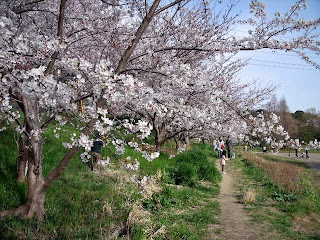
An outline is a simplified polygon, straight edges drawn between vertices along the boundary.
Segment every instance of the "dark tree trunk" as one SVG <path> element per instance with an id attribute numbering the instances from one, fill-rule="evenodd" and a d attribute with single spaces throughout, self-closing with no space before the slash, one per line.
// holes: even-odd
<path id="1" fill-rule="evenodd" d="M 44 204 L 45 200 L 46 192 L 43 187 L 44 185 L 44 180 L 41 173 L 40 175 L 32 163 L 31 167 L 29 164 L 28 179 L 28 193 L 27 202 L 23 205 L 13 210 L 9 210 L 0 212 L 0 218 L 14 215 L 16 216 L 20 216 L 23 218 L 31 218 L 35 217 L 40 220 L 44 220 L 44 215 L 45 211 Z"/>
<path id="2" fill-rule="evenodd" d="M 157 152 L 161 152 L 162 148 L 161 140 L 158 135 L 156 135 L 155 140 L 156 150 Z"/>
<path id="3" fill-rule="evenodd" d="M 190 141 L 189 136 L 187 136 L 185 137 L 186 149 L 190 148 Z"/>
<path id="4" fill-rule="evenodd" d="M 161 152 L 162 151 L 162 147 L 164 143 L 168 140 L 166 137 L 165 125 L 164 127 L 163 125 L 160 131 L 157 127 L 156 130 L 155 140 L 156 150 L 157 152 Z"/>
<path id="5" fill-rule="evenodd" d="M 175 139 L 176 149 L 177 151 L 179 149 L 181 144 L 180 145 L 180 140 L 176 138 L 173 139 Z"/>

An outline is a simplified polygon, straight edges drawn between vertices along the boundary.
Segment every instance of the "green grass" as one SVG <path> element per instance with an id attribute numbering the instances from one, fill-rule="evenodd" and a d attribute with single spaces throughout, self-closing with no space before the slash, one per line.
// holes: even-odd
<path id="1" fill-rule="evenodd" d="M 45 204 L 46 212 L 46 217 L 45 222 L 41 222 L 34 220 L 22 220 L 16 217 L 9 218 L 0 220 L 0 239 L 15 239 L 20 238 L 25 239 L 40 239 L 50 237 L 53 239 L 98 239 L 99 237 L 109 235 L 105 231 L 113 225 L 121 224 L 126 221 L 130 208 L 127 207 L 128 198 L 132 198 L 131 201 L 135 201 L 139 197 L 138 190 L 132 193 L 120 193 L 114 187 L 115 181 L 106 177 L 99 177 L 91 172 L 86 164 L 82 163 L 79 154 L 71 161 L 70 165 L 64 173 L 48 190 Z M 15 183 L 16 171 L 16 162 L 17 152 L 13 138 L 13 133 L 10 129 L 1 133 L 0 150 L 1 175 L 0 194 L 0 211 L 14 208 L 25 202 L 27 194 L 27 188 L 26 183 Z M 44 158 L 43 163 L 44 175 L 46 175 L 56 166 L 66 150 L 61 144 L 68 136 L 68 134 L 61 134 L 60 140 L 53 138 L 52 130 L 45 132 L 46 144 L 44 148 Z M 111 216 L 103 212 L 103 207 L 106 202 L 111 202 L 113 213 Z M 65 131 L 70 133 L 74 132 L 74 129 L 66 127 Z M 128 189 L 134 189 L 136 185 L 132 184 Z"/>
<path id="2" fill-rule="evenodd" d="M 102 149 L 102 158 L 110 157 L 112 161 L 108 174 L 95 174 L 91 172 L 87 164 L 82 163 L 78 153 L 63 175 L 50 186 L 47 193 L 45 202 L 46 214 L 45 222 L 41 222 L 34 219 L 24 220 L 17 217 L 11 217 L 0 220 L 0 239 L 105 239 L 117 229 L 121 229 L 119 236 L 125 236 L 129 234 L 131 239 L 148 239 L 151 234 L 164 227 L 165 231 L 152 239 L 204 239 L 206 229 L 208 224 L 217 222 L 215 216 L 220 212 L 218 203 L 211 199 L 218 195 L 219 191 L 218 182 L 200 182 L 193 188 L 177 186 L 168 183 L 168 179 L 164 177 L 163 182 L 159 184 L 161 190 L 153 194 L 152 198 L 146 198 L 140 193 L 136 184 L 132 181 L 130 175 L 135 174 L 140 176 L 156 174 L 160 168 L 165 175 L 165 170 L 175 164 L 175 159 L 169 159 L 167 154 L 162 154 L 150 163 L 128 146 L 124 156 L 116 156 L 114 148 L 107 146 Z M 26 183 L 15 183 L 17 151 L 16 144 L 13 137 L 14 132 L 10 129 L 0 133 L 0 211 L 17 207 L 26 202 L 27 190 Z M 73 127 L 65 126 L 58 139 L 54 138 L 53 127 L 44 133 L 45 139 L 43 167 L 44 175 L 47 176 L 59 162 L 66 149 L 62 146 L 62 142 L 67 141 L 71 133 L 79 133 Z M 145 233 L 147 226 L 143 224 L 133 224 L 127 227 L 127 222 L 132 209 L 139 202 L 145 207 L 145 211 L 151 212 L 152 232 Z M 136 158 L 140 161 L 140 171 L 132 171 L 120 170 L 120 162 L 130 155 L 132 160 Z M 208 155 L 212 154 L 205 145 L 201 147 Z M 173 145 L 168 143 L 169 148 Z"/>
<path id="3" fill-rule="evenodd" d="M 144 201 L 144 208 L 148 209 L 152 214 L 152 220 L 156 223 L 158 228 L 165 227 L 166 231 L 159 239 L 204 239 L 205 237 L 208 224 L 218 223 L 216 217 L 220 212 L 220 208 L 218 202 L 211 200 L 219 194 L 219 186 L 215 184 L 210 184 L 210 187 L 203 188 L 199 187 L 191 188 L 186 186 L 178 187 L 173 185 L 164 187 L 160 193 L 153 195 L 152 199 Z"/>
<path id="4" fill-rule="evenodd" d="M 285 190 L 270 180 L 265 172 L 261 169 L 255 167 L 249 162 L 242 157 L 239 160 L 232 161 L 233 167 L 241 168 L 246 176 L 244 180 L 239 186 L 240 192 L 244 192 L 248 188 L 254 189 L 257 194 L 256 201 L 247 206 L 254 220 L 261 223 L 267 221 L 270 226 L 270 231 L 275 230 L 283 234 L 283 239 L 299 239 L 303 240 L 312 239 L 320 239 L 320 224 L 313 220 L 314 222 L 312 226 L 306 227 L 306 231 L 298 231 L 294 230 L 295 219 L 300 218 L 310 219 L 313 213 L 318 213 L 318 219 L 320 216 L 320 189 L 318 185 L 316 185 L 311 171 L 307 171 L 307 175 L 303 177 L 303 182 L 297 183 L 295 184 L 302 184 L 305 186 L 305 190 L 294 194 Z M 277 161 L 281 162 L 285 161 L 291 164 L 304 165 L 290 159 L 287 159 L 276 156 L 263 155 L 263 157 L 271 161 Z"/>

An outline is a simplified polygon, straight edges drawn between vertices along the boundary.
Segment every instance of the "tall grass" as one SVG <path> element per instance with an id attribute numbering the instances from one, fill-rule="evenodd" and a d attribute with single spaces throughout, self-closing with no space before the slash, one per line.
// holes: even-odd
<path id="1" fill-rule="evenodd" d="M 253 153 L 243 152 L 242 154 L 246 160 L 254 165 L 254 166 L 259 168 L 266 172 L 269 178 L 271 179 L 277 184 L 284 189 L 295 193 L 306 190 L 304 184 L 298 184 L 303 182 L 303 177 L 307 172 L 305 168 L 295 165 L 284 162 L 269 161 L 262 157 L 258 155 Z"/>
<path id="2" fill-rule="evenodd" d="M 284 236 L 280 239 L 294 239 L 307 240 L 320 239 L 320 224 L 317 219 L 320 219 L 320 188 L 316 182 L 312 171 L 303 167 L 299 164 L 295 165 L 291 160 L 288 164 L 282 158 L 280 159 L 276 156 L 268 156 L 266 160 L 265 155 L 249 153 L 242 153 L 241 159 L 232 163 L 235 165 L 242 168 L 248 179 L 240 187 L 244 190 L 253 188 L 256 194 L 255 201 L 250 202 L 250 210 L 254 218 L 258 221 L 262 223 L 266 221 L 271 224 L 270 229 L 274 229 L 280 232 Z"/>

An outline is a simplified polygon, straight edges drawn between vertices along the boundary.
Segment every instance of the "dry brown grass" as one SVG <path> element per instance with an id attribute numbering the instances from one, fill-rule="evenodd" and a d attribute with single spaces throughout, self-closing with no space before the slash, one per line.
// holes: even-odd
<path id="1" fill-rule="evenodd" d="M 248 204 L 252 203 L 256 201 L 256 193 L 254 189 L 247 189 L 244 193 L 243 198 L 243 202 L 244 204 Z"/>
<path id="2" fill-rule="evenodd" d="M 254 165 L 254 166 L 259 168 L 266 172 L 269 178 L 271 179 L 281 187 L 287 190 L 291 191 L 295 193 L 305 189 L 301 184 L 299 184 L 302 180 L 302 176 L 306 173 L 306 169 L 302 167 L 296 165 L 283 162 L 279 162 L 269 161 L 260 156 L 256 154 L 252 153 L 243 152 L 242 154 L 246 160 Z"/>

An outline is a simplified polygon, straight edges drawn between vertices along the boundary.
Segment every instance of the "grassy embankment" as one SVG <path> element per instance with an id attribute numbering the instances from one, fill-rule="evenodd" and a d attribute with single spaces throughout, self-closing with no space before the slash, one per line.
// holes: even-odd
<path id="1" fill-rule="evenodd" d="M 255 221 L 261 223 L 262 225 L 266 223 L 269 227 L 266 231 L 270 231 L 277 230 L 284 234 L 284 239 L 299 239 L 303 240 L 320 239 L 320 187 L 317 176 L 310 170 L 306 166 L 303 162 L 284 158 L 272 155 L 266 155 L 250 153 L 242 153 L 239 159 L 233 162 L 234 166 L 243 169 L 244 179 L 239 186 L 240 189 L 239 200 L 247 204 L 247 208 Z"/>
<path id="2" fill-rule="evenodd" d="M 46 218 L 43 223 L 36 220 L 23 220 L 17 217 L 12 217 L 0 220 L 0 239 L 104 239 L 108 238 L 119 239 L 129 237 L 133 239 L 204 239 L 208 224 L 216 223 L 215 215 L 219 214 L 220 209 L 217 202 L 212 200 L 219 192 L 218 183 L 220 176 L 213 164 L 208 162 L 209 147 L 205 145 L 197 145 L 190 151 L 184 153 L 173 159 L 169 159 L 167 155 L 163 154 L 157 159 L 149 163 L 138 153 L 127 147 L 125 156 L 115 158 L 111 147 L 104 147 L 101 154 L 104 158 L 111 156 L 111 165 L 97 173 L 92 173 L 87 165 L 82 163 L 78 154 L 71 162 L 70 166 L 65 172 L 48 190 L 45 206 L 46 210 Z M 20 205 L 26 200 L 27 188 L 26 183 L 15 183 L 17 149 L 12 130 L 7 130 L 0 133 L 0 211 L 14 208 Z M 63 141 L 67 141 L 68 134 L 61 134 L 59 139 L 54 138 L 52 130 L 48 130 L 45 134 L 46 139 L 44 150 L 44 175 L 46 175 L 56 166 L 66 150 L 61 145 Z M 122 169 L 120 162 L 129 155 L 140 160 L 140 170 L 136 172 Z M 141 192 L 136 183 L 131 180 L 134 173 L 139 178 L 147 174 L 153 175 L 153 181 L 149 181 L 147 192 Z M 72 127 L 66 127 L 66 132 L 71 133 L 75 131 Z M 194 164 L 189 160 L 194 158 L 202 164 Z M 206 174 L 200 174 L 205 168 Z M 189 178 L 183 178 L 186 174 Z"/>

